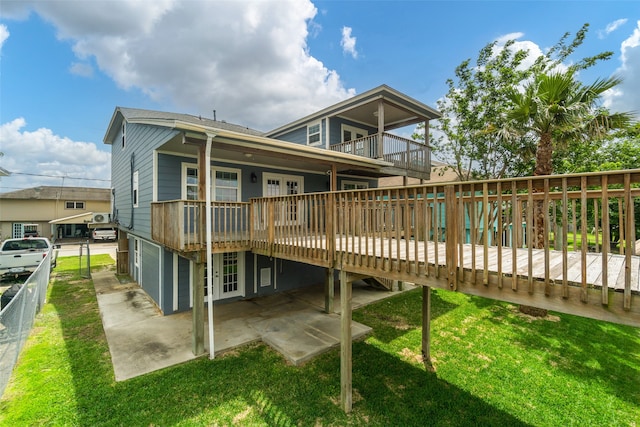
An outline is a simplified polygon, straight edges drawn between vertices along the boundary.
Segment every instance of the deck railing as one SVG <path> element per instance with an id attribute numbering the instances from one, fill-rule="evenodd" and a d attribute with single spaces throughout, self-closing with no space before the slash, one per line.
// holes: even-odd
<path id="1" fill-rule="evenodd" d="M 169 201 L 152 203 L 152 239 L 174 250 L 181 252 L 197 252 L 206 248 L 206 232 L 205 222 L 206 214 L 204 201 L 180 200 Z M 250 249 L 250 221 L 249 210 L 250 204 L 245 202 L 212 202 L 212 252 L 224 252 Z"/>
<path id="2" fill-rule="evenodd" d="M 635 240 L 640 230 L 640 170 L 610 172 L 414 186 L 406 187 L 318 193 L 252 199 L 249 203 L 216 203 L 213 208 L 213 248 L 216 252 L 246 250 L 273 257 L 300 261 L 361 275 L 442 287 L 517 302 L 528 296 L 539 306 L 567 312 L 563 300 L 589 303 L 572 307 L 583 311 L 596 309 L 599 317 L 615 321 L 622 311 L 632 310 L 640 325 L 640 303 L 632 307 L 632 300 L 640 296 L 639 276 L 640 264 Z M 183 251 L 204 250 L 205 240 L 202 232 L 204 201 L 174 201 L 153 204 L 153 238 L 171 248 Z"/>
<path id="3" fill-rule="evenodd" d="M 423 143 L 388 133 L 374 134 L 342 143 L 331 145 L 330 149 L 335 151 L 363 156 L 369 158 L 382 158 L 387 161 L 394 164 L 397 168 L 421 172 L 430 172 L 430 147 Z M 382 135 L 382 141 L 380 141 L 380 135 Z"/>

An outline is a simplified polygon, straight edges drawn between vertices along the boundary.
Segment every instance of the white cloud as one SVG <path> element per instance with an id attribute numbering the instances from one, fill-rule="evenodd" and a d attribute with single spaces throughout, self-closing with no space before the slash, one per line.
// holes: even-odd
<path id="1" fill-rule="evenodd" d="M 529 53 L 526 59 L 525 58 L 519 67 L 519 69 L 526 69 L 532 66 L 536 59 L 543 54 L 542 49 L 534 42 L 527 40 L 518 40 L 524 37 L 524 33 L 520 32 L 506 34 L 497 38 L 493 53 L 496 57 L 502 49 L 504 49 L 506 43 L 511 40 L 515 41 L 509 48 L 511 51 L 516 52 L 521 50 L 526 51 Z"/>
<path id="2" fill-rule="evenodd" d="M 340 45 L 342 46 L 343 52 L 350 55 L 355 59 L 358 57 L 358 53 L 356 49 L 356 39 L 358 38 L 352 36 L 352 28 L 344 26 L 342 29 L 342 37 Z"/>
<path id="3" fill-rule="evenodd" d="M 613 112 L 621 112 L 630 111 L 635 113 L 636 119 L 640 120 L 640 97 L 636 94 L 640 93 L 640 21 L 639 19 L 632 34 L 622 42 L 620 48 L 621 54 L 620 59 L 621 63 L 620 67 L 616 70 L 615 74 L 623 79 L 623 82 L 614 90 L 607 94 L 604 99 L 604 105 Z"/>
<path id="4" fill-rule="evenodd" d="M 89 58 L 120 87 L 127 89 L 139 89 L 153 99 L 172 105 L 181 112 L 208 115 L 215 108 L 218 118 L 263 130 L 268 130 L 353 95 L 355 90 L 345 88 L 339 75 L 310 54 L 307 44 L 309 29 L 318 30 L 312 23 L 317 11 L 309 0 L 284 0 L 276 2 L 230 2 L 167 0 L 149 2 L 115 1 L 95 2 L 33 2 L 33 9 L 56 27 L 59 38 L 70 40 L 79 63 L 85 63 Z"/>
<path id="5" fill-rule="evenodd" d="M 625 19 L 619 19 L 608 24 L 604 30 L 598 30 L 598 36 L 600 39 L 604 39 L 608 35 L 616 30 L 627 22 L 627 21 L 626 17 Z"/>
<path id="6" fill-rule="evenodd" d="M 0 125 L 0 140 L 2 144 L 0 148 L 4 155 L 0 159 L 0 166 L 12 173 L 10 177 L 1 177 L 0 182 L 0 192 L 10 191 L 14 189 L 29 188 L 41 185 L 54 185 L 100 187 L 109 187 L 111 165 L 110 153 L 98 150 L 96 144 L 87 142 L 74 141 L 68 138 L 55 135 L 50 129 L 42 128 L 32 132 L 25 130 L 26 122 L 24 118 L 18 118 Z M 49 177 L 34 176 L 25 174 L 45 175 Z M 73 178 L 90 178 L 93 180 L 82 180 Z"/>
<path id="7" fill-rule="evenodd" d="M 75 62 L 70 66 L 69 71 L 73 74 L 84 77 L 91 77 L 93 74 L 93 68 L 90 64 L 86 63 L 79 62 Z"/>
<path id="8" fill-rule="evenodd" d="M 0 52 L 1 52 L 3 44 L 8 38 L 10 34 L 6 26 L 1 24 L 0 25 Z"/>

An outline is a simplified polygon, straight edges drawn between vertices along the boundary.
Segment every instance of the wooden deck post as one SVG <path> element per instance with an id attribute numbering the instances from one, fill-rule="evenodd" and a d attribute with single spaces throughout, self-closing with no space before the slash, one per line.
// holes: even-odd
<path id="1" fill-rule="evenodd" d="M 431 288 L 428 286 L 423 286 L 422 289 L 422 356 L 423 362 L 427 365 L 431 365 L 430 352 L 430 334 L 431 312 Z"/>
<path id="2" fill-rule="evenodd" d="M 457 233 L 458 219 L 457 200 L 454 185 L 447 185 L 444 187 L 445 195 L 445 235 L 446 267 L 448 276 L 447 280 L 451 290 L 457 290 L 458 279 L 457 275 L 458 259 L 456 252 L 458 248 L 458 235 Z"/>
<path id="3" fill-rule="evenodd" d="M 334 287 L 335 283 L 334 276 L 334 268 L 326 268 L 325 292 L 325 313 L 334 313 Z"/>
<path id="4" fill-rule="evenodd" d="M 352 409 L 352 334 L 351 330 L 352 308 L 352 283 L 348 281 L 348 273 L 341 269 L 340 274 L 341 321 L 341 361 L 340 365 L 341 371 L 341 406 L 346 413 L 350 413 Z"/>
<path id="5" fill-rule="evenodd" d="M 205 281 L 204 268 L 204 264 L 199 260 L 193 263 L 193 277 L 190 279 L 193 281 L 192 292 L 193 292 L 192 299 L 193 303 L 192 312 L 192 350 L 195 356 L 198 356 L 204 353 L 204 285 Z"/>

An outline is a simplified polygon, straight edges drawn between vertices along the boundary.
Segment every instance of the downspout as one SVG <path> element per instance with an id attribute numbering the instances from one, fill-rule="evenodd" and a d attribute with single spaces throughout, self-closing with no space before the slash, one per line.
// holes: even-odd
<path id="1" fill-rule="evenodd" d="M 205 156 L 205 200 L 206 242 L 207 290 L 209 300 L 207 305 L 208 311 L 209 343 L 209 358 L 213 359 L 215 354 L 214 343 L 213 305 L 212 276 L 214 275 L 212 261 L 212 214 L 211 210 L 212 206 L 211 193 L 211 153 L 212 139 L 216 136 L 212 134 L 207 134 L 207 138 Z"/>

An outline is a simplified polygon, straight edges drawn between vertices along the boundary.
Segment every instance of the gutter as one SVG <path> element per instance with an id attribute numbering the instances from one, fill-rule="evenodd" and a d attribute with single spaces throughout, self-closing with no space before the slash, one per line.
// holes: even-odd
<path id="1" fill-rule="evenodd" d="M 207 304 L 208 314 L 209 340 L 209 358 L 214 360 L 215 349 L 213 315 L 213 309 L 214 295 L 212 289 L 213 270 L 212 259 L 212 214 L 211 210 L 212 206 L 211 193 L 211 151 L 212 141 L 216 134 L 207 133 L 206 149 L 205 156 L 205 187 L 206 191 L 205 200 L 206 242 L 206 247 L 207 283 L 206 283 L 209 300 Z"/>

